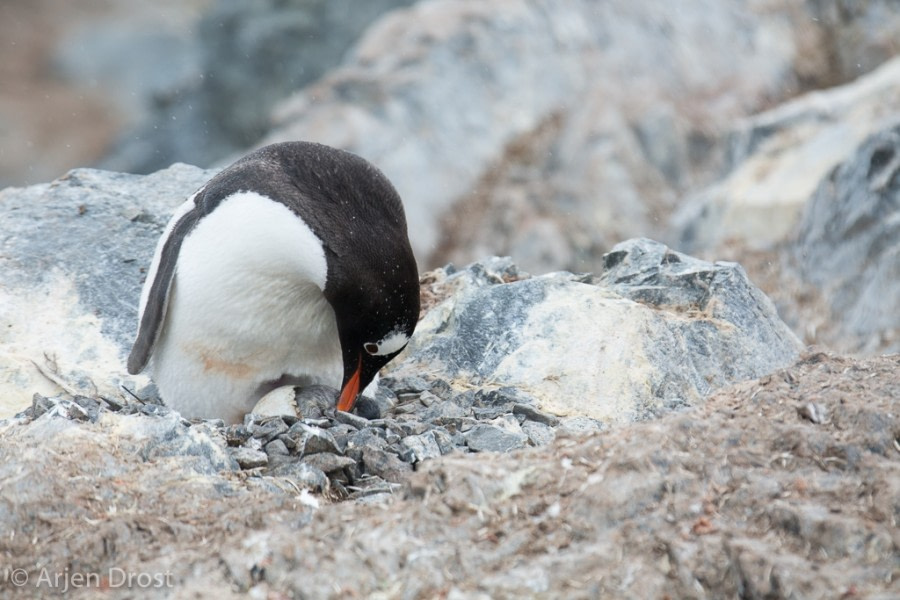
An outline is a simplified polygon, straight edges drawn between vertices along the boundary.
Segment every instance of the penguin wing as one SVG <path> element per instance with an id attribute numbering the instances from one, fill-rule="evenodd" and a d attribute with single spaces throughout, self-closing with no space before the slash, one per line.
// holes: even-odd
<path id="1" fill-rule="evenodd" d="M 179 253 L 184 240 L 199 220 L 200 215 L 194 204 L 195 194 L 184 205 L 180 213 L 174 216 L 158 245 L 149 277 L 142 292 L 142 299 L 138 333 L 127 362 L 127 369 L 130 374 L 137 374 L 146 367 L 160 333 L 165 317 Z"/>

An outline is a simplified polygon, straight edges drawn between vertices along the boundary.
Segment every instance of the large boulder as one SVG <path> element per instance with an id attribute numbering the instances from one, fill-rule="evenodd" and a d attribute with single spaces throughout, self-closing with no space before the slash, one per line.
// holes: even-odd
<path id="1" fill-rule="evenodd" d="M 798 224 L 806 204 L 835 166 L 851 158 L 862 141 L 885 127 L 897 118 L 896 106 L 900 103 L 900 59 L 893 59 L 873 72 L 839 88 L 812 93 L 745 120 L 733 134 L 732 169 L 727 177 L 687 199 L 673 216 L 673 245 L 687 252 L 716 251 L 726 244 L 735 243 L 750 249 L 770 249 L 788 240 Z"/>
<path id="2" fill-rule="evenodd" d="M 426 275 L 425 298 L 447 297 L 425 313 L 405 353 L 387 369 L 394 376 L 422 375 L 443 378 L 458 387 L 511 386 L 535 399 L 539 409 L 558 415 L 583 415 L 606 423 L 634 421 L 666 410 L 698 403 L 716 388 L 765 374 L 794 361 L 801 343 L 779 318 L 771 302 L 750 283 L 741 267 L 734 263 L 709 263 L 672 251 L 660 243 L 639 239 L 618 244 L 605 258 L 605 270 L 596 277 L 562 272 L 533 277 L 520 273 L 509 260 L 496 259 L 460 270 L 444 268 Z"/>
<path id="3" fill-rule="evenodd" d="M 435 0 L 394 12 L 373 24 L 338 68 L 282 104 L 274 114 L 274 129 L 263 141 L 308 138 L 352 149 L 383 167 L 407 201 L 415 248 L 423 266 L 470 262 L 488 254 L 509 254 L 530 271 L 598 270 L 606 250 L 620 240 L 639 235 L 659 237 L 678 197 L 713 180 L 727 163 L 728 132 L 734 121 L 811 87 L 845 82 L 892 54 L 888 43 L 900 26 L 881 1 L 863 2 L 852 11 L 836 11 L 818 2 L 753 3 L 726 1 L 693 3 L 688 9 L 668 2 L 525 2 L 510 0 L 490 3 Z"/>
<path id="4" fill-rule="evenodd" d="M 147 177 L 85 169 L 73 171 L 53 183 L 0 191 L 0 351 L 0 414 L 7 414 L 29 403 L 34 392 L 53 394 L 61 385 L 71 392 L 120 396 L 122 384 L 132 389 L 146 380 L 127 376 L 123 362 L 135 334 L 140 288 L 158 238 L 175 207 L 213 175 L 208 171 L 178 164 Z"/>
<path id="5" fill-rule="evenodd" d="M 824 340 L 848 350 L 868 352 L 900 352 L 900 177 L 900 125 L 895 125 L 872 136 L 854 150 L 851 156 L 831 171 L 823 180 L 805 208 L 794 236 L 786 251 L 789 271 L 820 291 L 831 311 L 828 329 L 823 334 Z"/>
<path id="6" fill-rule="evenodd" d="M 759 107 L 759 99 L 777 97 L 794 82 L 792 67 L 797 47 L 783 16 L 736 1 L 704 1 L 686 10 L 669 2 L 553 2 L 432 0 L 390 13 L 371 26 L 339 67 L 281 104 L 274 114 L 275 128 L 262 142 L 307 138 L 356 151 L 383 168 L 407 202 L 413 245 L 421 262 L 430 267 L 449 256 L 467 263 L 482 255 L 463 254 L 466 247 L 481 250 L 494 231 L 508 232 L 494 240 L 493 253 L 526 246 L 523 236 L 551 248 L 562 246 L 563 258 L 536 256 L 523 267 L 538 270 L 596 267 L 605 248 L 626 237 L 651 234 L 654 220 L 673 198 L 672 190 L 692 179 L 691 156 L 703 153 L 689 141 L 709 132 Z M 490 190 L 477 200 L 492 205 L 498 195 L 503 206 L 484 209 L 489 218 L 461 219 L 463 226 L 479 230 L 477 245 L 462 239 L 451 247 L 437 248 L 443 240 L 442 214 L 452 219 L 458 203 L 470 198 L 495 167 L 511 160 L 513 151 L 549 128 L 539 143 L 549 142 L 535 168 L 513 170 L 528 182 L 550 181 L 544 193 L 514 191 L 512 200 Z M 578 254 L 590 255 L 593 265 L 573 265 Z M 464 215 L 472 212 L 467 205 L 457 207 Z M 560 232 L 578 232 L 570 238 Z"/>

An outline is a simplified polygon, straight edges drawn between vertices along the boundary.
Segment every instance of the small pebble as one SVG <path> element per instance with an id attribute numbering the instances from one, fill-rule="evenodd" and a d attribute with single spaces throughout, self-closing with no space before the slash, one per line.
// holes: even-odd
<path id="1" fill-rule="evenodd" d="M 429 391 L 425 391 L 420 394 L 418 398 L 420 403 L 425 406 L 429 407 L 436 402 L 440 401 L 439 397 Z"/>
<path id="2" fill-rule="evenodd" d="M 328 474 L 356 463 L 356 461 L 352 458 L 324 452 L 320 453 L 303 456 L 302 463 L 315 467 Z"/>
<path id="3" fill-rule="evenodd" d="M 505 452 L 524 447 L 529 437 L 523 433 L 512 433 L 494 425 L 478 424 L 465 434 L 465 438 L 468 448 L 475 452 Z"/>
<path id="4" fill-rule="evenodd" d="M 341 423 L 353 426 L 356 429 L 362 429 L 369 426 L 369 419 L 347 412 L 341 411 L 335 411 L 335 420 Z"/>
<path id="5" fill-rule="evenodd" d="M 448 431 L 442 427 L 437 427 L 432 430 L 432 432 L 442 455 L 451 453 L 456 448 L 457 444 L 455 444 L 454 439 Z"/>
<path id="6" fill-rule="evenodd" d="M 557 427 L 558 431 L 573 435 L 583 435 L 590 434 L 602 431 L 606 428 L 602 423 L 591 418 L 582 416 L 573 416 L 561 418 Z"/>
<path id="7" fill-rule="evenodd" d="M 413 394 L 417 394 L 427 390 L 432 386 L 423 377 L 413 376 L 397 380 L 393 380 L 386 383 L 387 387 L 393 390 L 398 396 L 409 393 Z"/>
<path id="8" fill-rule="evenodd" d="M 398 402 L 397 398 L 393 391 L 387 388 L 383 385 L 379 385 L 374 398 L 362 396 L 358 399 L 355 410 L 358 415 L 369 420 L 381 419 L 390 414 Z"/>
<path id="9" fill-rule="evenodd" d="M 294 448 L 296 452 L 304 456 L 312 454 L 324 453 L 343 454 L 342 450 L 337 443 L 334 437 L 328 430 L 313 426 L 308 425 L 301 421 L 291 426 L 289 433 L 295 440 Z"/>
<path id="10" fill-rule="evenodd" d="M 798 409 L 799 415 L 815 424 L 824 424 L 829 420 L 827 408 L 823 405 L 819 403 L 810 402 L 805 404 Z"/>
<path id="11" fill-rule="evenodd" d="M 376 475 L 388 481 L 392 481 L 396 482 L 405 478 L 406 474 L 412 471 L 412 467 L 409 463 L 403 462 L 397 455 L 377 448 L 367 447 L 362 449 L 362 461 L 367 472 L 371 474 Z"/>
<path id="12" fill-rule="evenodd" d="M 242 469 L 251 469 L 266 466 L 268 463 L 268 457 L 266 453 L 261 451 L 246 447 L 238 447 L 236 448 L 229 448 L 229 452 Z"/>
<path id="13" fill-rule="evenodd" d="M 559 423 L 559 419 L 552 415 L 543 412 L 531 405 L 518 403 L 513 406 L 513 414 L 521 414 L 528 420 L 538 422 L 552 427 Z"/>
<path id="14" fill-rule="evenodd" d="M 266 444 L 265 449 L 266 454 L 271 458 L 274 455 L 289 455 L 290 453 L 286 445 L 281 439 L 276 439 Z"/>
<path id="15" fill-rule="evenodd" d="M 413 401 L 406 402 L 405 404 L 401 404 L 397 405 L 394 409 L 395 414 L 412 414 L 416 412 L 420 407 L 414 397 Z"/>
<path id="16" fill-rule="evenodd" d="M 289 428 L 280 417 L 263 417 L 251 414 L 245 416 L 244 425 L 253 437 L 261 440 L 265 443 L 288 431 Z"/>
<path id="17" fill-rule="evenodd" d="M 537 421 L 525 421 L 522 425 L 522 430 L 528 437 L 533 446 L 542 446 L 552 442 L 555 438 L 555 433 L 552 427 L 544 423 Z"/>
<path id="18" fill-rule="evenodd" d="M 430 392 L 442 400 L 447 401 L 453 396 L 453 390 L 449 383 L 443 380 L 435 380 L 431 382 L 429 390 Z"/>
<path id="19" fill-rule="evenodd" d="M 223 431 L 226 442 L 229 446 L 239 446 L 245 443 L 251 436 L 250 431 L 242 424 L 227 425 Z"/>
<path id="20" fill-rule="evenodd" d="M 285 462 L 267 470 L 266 475 L 274 477 L 283 477 L 292 481 L 302 489 L 308 489 L 314 492 L 325 492 L 329 487 L 329 481 L 327 476 L 324 471 L 306 462 L 292 461 Z"/>
<path id="21" fill-rule="evenodd" d="M 442 453 L 433 431 L 428 431 L 424 433 L 403 438 L 400 442 L 400 452 L 399 456 L 403 461 L 411 463 L 416 463 L 439 457 Z"/>

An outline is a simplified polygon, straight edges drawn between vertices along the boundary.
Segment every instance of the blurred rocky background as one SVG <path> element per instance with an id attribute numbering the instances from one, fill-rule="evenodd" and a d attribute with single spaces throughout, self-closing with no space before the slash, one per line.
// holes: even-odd
<path id="1" fill-rule="evenodd" d="M 77 165 L 148 174 L 178 161 L 214 169 L 252 148 L 276 140 L 307 139 L 347 148 L 377 163 L 395 183 L 406 202 L 414 246 L 423 268 L 466 263 L 488 255 L 511 255 L 521 267 L 535 273 L 559 270 L 598 272 L 601 258 L 615 243 L 634 236 L 652 237 L 704 258 L 737 260 L 772 298 L 791 327 L 807 342 L 821 342 L 843 352 L 899 350 L 897 198 L 892 123 L 898 116 L 900 11 L 891 0 L 700 0 L 688 6 L 657 0 L 471 2 L 452 0 L 292 0 L 90 1 L 6 0 L 0 7 L 0 36 L 5 46 L 0 93 L 0 187 L 50 181 Z"/>

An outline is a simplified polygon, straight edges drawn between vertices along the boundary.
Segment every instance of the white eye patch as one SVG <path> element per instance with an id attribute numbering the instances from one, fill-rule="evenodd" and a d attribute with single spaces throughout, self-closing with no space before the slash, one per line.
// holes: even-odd
<path id="1" fill-rule="evenodd" d="M 371 342 L 364 344 L 364 349 L 369 355 L 380 356 L 389 355 L 397 352 L 404 348 L 409 341 L 409 337 L 405 334 L 398 331 L 394 331 L 378 342 L 376 343 Z"/>

